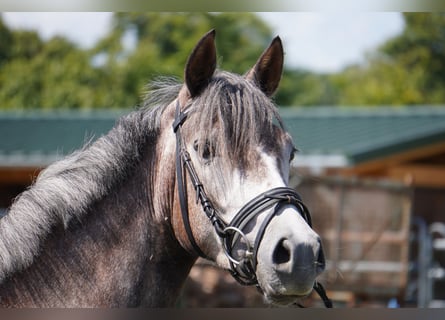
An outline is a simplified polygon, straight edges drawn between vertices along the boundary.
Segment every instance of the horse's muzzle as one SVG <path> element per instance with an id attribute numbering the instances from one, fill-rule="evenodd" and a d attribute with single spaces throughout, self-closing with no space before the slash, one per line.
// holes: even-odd
<path id="1" fill-rule="evenodd" d="M 259 249 L 258 256 L 257 275 L 259 284 L 264 292 L 265 296 L 270 298 L 274 303 L 285 304 L 289 304 L 290 301 L 309 294 L 313 288 L 316 277 L 325 270 L 325 260 L 322 246 L 320 238 L 292 208 L 287 208 L 272 221 L 265 234 L 263 242 Z"/>

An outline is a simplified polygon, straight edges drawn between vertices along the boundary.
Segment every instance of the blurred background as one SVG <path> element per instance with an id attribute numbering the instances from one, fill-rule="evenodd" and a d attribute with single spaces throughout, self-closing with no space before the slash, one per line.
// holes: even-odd
<path id="1" fill-rule="evenodd" d="M 280 87 L 274 98 L 286 125 L 300 150 L 292 165 L 291 185 L 301 192 L 313 215 L 314 227 L 321 235 L 326 249 L 328 268 L 320 280 L 326 287 L 336 306 L 419 307 L 445 306 L 445 130 L 445 13 L 385 13 L 381 12 L 321 13 L 281 12 L 245 13 L 10 13 L 0 13 L 0 215 L 5 214 L 13 199 L 29 185 L 42 168 L 108 131 L 118 117 L 141 104 L 146 84 L 160 76 L 182 77 L 184 64 L 195 42 L 211 28 L 216 29 L 219 68 L 243 74 L 250 68 L 275 35 L 281 35 L 285 50 L 285 68 Z M 191 273 L 177 306 L 207 306 L 222 307 L 265 306 L 254 288 L 241 287 L 226 273 L 218 271 L 212 264 L 199 260 Z M 321 305 L 316 297 L 309 296 L 303 303 L 308 306 Z"/>

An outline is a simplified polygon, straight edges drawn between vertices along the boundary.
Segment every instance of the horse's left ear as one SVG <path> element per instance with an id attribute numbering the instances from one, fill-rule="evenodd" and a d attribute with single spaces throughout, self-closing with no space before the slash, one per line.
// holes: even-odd
<path id="1" fill-rule="evenodd" d="M 254 66 L 246 75 L 246 79 L 253 80 L 267 96 L 271 96 L 277 89 L 282 75 L 284 55 L 281 39 L 277 37 L 275 37 L 269 47 L 264 51 Z"/>
<path id="2" fill-rule="evenodd" d="M 217 58 L 216 57 L 215 34 L 215 30 L 211 30 L 201 38 L 201 39 L 197 44 L 190 55 L 186 64 L 185 71 L 185 83 L 192 98 L 198 95 L 208 84 L 215 71 Z"/>

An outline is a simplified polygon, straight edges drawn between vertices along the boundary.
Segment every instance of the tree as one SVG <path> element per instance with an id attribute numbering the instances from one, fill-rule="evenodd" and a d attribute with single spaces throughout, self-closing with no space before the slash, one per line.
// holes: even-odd
<path id="1" fill-rule="evenodd" d="M 101 83 L 100 72 L 92 67 L 90 63 L 90 56 L 85 52 L 79 49 L 73 44 L 63 38 L 57 37 L 45 42 L 40 39 L 37 33 L 30 31 L 18 31 L 12 33 L 11 55 L 0 70 L 0 95 L 1 107 L 5 109 L 23 108 L 77 108 L 97 106 L 100 102 L 99 88 Z"/>
<path id="2" fill-rule="evenodd" d="M 10 40 L 4 54 L 8 58 L 4 60 L 0 70 L 0 99 L 2 108 L 12 108 L 35 107 L 40 106 L 40 97 L 41 83 L 38 76 L 41 71 L 33 70 L 31 61 L 36 56 L 43 46 L 42 42 L 36 32 L 24 31 L 12 32 L 8 30 L 6 32 L 10 34 Z"/>
<path id="3" fill-rule="evenodd" d="M 222 13 L 218 14 L 204 13 L 151 13 L 118 13 L 114 15 L 114 28 L 107 37 L 100 42 L 94 50 L 95 54 L 105 54 L 108 58 L 104 68 L 119 75 L 113 86 L 120 86 L 123 90 L 112 90 L 116 92 L 125 92 L 126 96 L 115 97 L 114 101 L 124 105 L 133 105 L 138 102 L 142 87 L 152 79 L 162 75 L 169 75 L 182 78 L 184 65 L 189 54 L 198 39 L 206 32 L 213 28 L 218 30 L 217 43 L 219 62 L 225 69 L 244 74 L 254 63 L 271 39 L 271 29 L 255 15 L 250 13 Z M 135 48 L 131 50 L 125 49 L 122 44 L 125 37 L 134 37 Z"/>
<path id="4" fill-rule="evenodd" d="M 347 68 L 342 72 L 332 76 L 332 82 L 338 94 L 337 103 L 345 105 L 404 105 L 427 104 L 439 104 L 445 102 L 445 13 L 404 13 L 405 27 L 402 33 L 387 41 L 369 55 L 366 64 Z"/>
<path id="5" fill-rule="evenodd" d="M 280 86 L 275 98 L 277 104 L 283 107 L 290 106 L 305 106 L 328 105 L 333 105 L 336 98 L 335 88 L 332 84 L 330 77 L 328 75 L 318 74 L 307 71 L 296 69 L 298 70 L 285 70 L 281 81 Z"/>
<path id="6" fill-rule="evenodd" d="M 3 22 L 1 15 L 0 16 L 0 69 L 2 65 L 2 64 L 8 60 L 11 56 L 12 37 L 12 33 L 6 26 Z"/>
<path id="7" fill-rule="evenodd" d="M 66 39 L 57 37 L 44 42 L 35 31 L 10 31 L 0 19 L 0 108 L 128 108 L 139 104 L 145 85 L 158 76 L 170 75 L 182 79 L 184 65 L 189 54 L 196 42 L 204 33 L 213 28 L 217 30 L 218 63 L 220 68 L 242 74 L 250 68 L 272 39 L 271 28 L 253 13 L 116 13 L 113 17 L 113 29 L 91 50 L 81 49 Z M 285 69 L 280 86 L 275 97 L 276 103 L 281 106 L 346 105 L 392 105 L 437 104 L 445 102 L 445 13 L 405 13 L 405 31 L 381 45 L 368 55 L 365 64 L 349 66 L 337 74 L 321 74 L 299 69 Z M 130 39 L 131 46 L 126 45 Z"/>
<path id="8" fill-rule="evenodd" d="M 390 40 L 383 45 L 379 50 L 389 59 L 406 70 L 409 77 L 416 77 L 416 82 L 419 93 L 422 97 L 422 103 L 444 103 L 445 97 L 445 13 L 404 13 L 404 17 L 406 26 L 402 34 Z"/>
<path id="9" fill-rule="evenodd" d="M 220 61 L 224 68 L 237 72 L 244 73 L 254 64 L 259 55 L 271 40 L 271 30 L 254 13 L 116 13 L 113 18 L 113 29 L 91 50 L 84 50 L 63 38 L 57 37 L 44 42 L 35 31 L 12 31 L 0 23 L 0 39 L 6 39 L 0 42 L 0 108 L 113 108 L 132 107 L 140 101 L 144 86 L 152 79 L 162 75 L 170 75 L 182 78 L 184 65 L 189 54 L 196 42 L 204 33 L 213 28 L 218 29 L 220 34 L 217 38 Z M 134 39 L 134 47 L 128 47 L 124 45 L 128 39 Z"/>
<path id="10" fill-rule="evenodd" d="M 404 13 L 405 26 L 403 32 L 396 36 L 386 41 L 367 55 L 365 63 L 358 65 L 352 65 L 335 74 L 319 74 L 297 70 L 286 70 L 282 82 L 282 89 L 278 92 L 277 101 L 279 105 L 297 105 L 301 106 L 322 105 L 353 105 L 357 106 L 440 104 L 445 103 L 445 13 Z"/>

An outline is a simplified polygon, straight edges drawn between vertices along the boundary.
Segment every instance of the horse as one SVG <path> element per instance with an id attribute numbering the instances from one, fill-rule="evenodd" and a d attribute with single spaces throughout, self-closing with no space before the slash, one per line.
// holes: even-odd
<path id="1" fill-rule="evenodd" d="M 228 271 L 243 285 L 256 285 L 268 303 L 280 305 L 288 305 L 309 294 L 317 285 L 316 277 L 324 270 L 325 261 L 320 238 L 311 227 L 310 214 L 297 192 L 288 187 L 289 168 L 296 149 L 284 127 L 272 98 L 279 84 L 283 66 L 283 48 L 280 38 L 276 37 L 246 74 L 240 75 L 218 69 L 214 29 L 199 40 L 189 56 L 185 66 L 184 83 L 165 78 L 153 82 L 141 106 L 120 118 L 109 132 L 43 170 L 30 187 L 15 199 L 8 212 L 0 221 L 0 305 L 8 307 L 131 307 L 138 306 L 161 307 L 174 306 L 190 270 L 199 255 Z"/>

